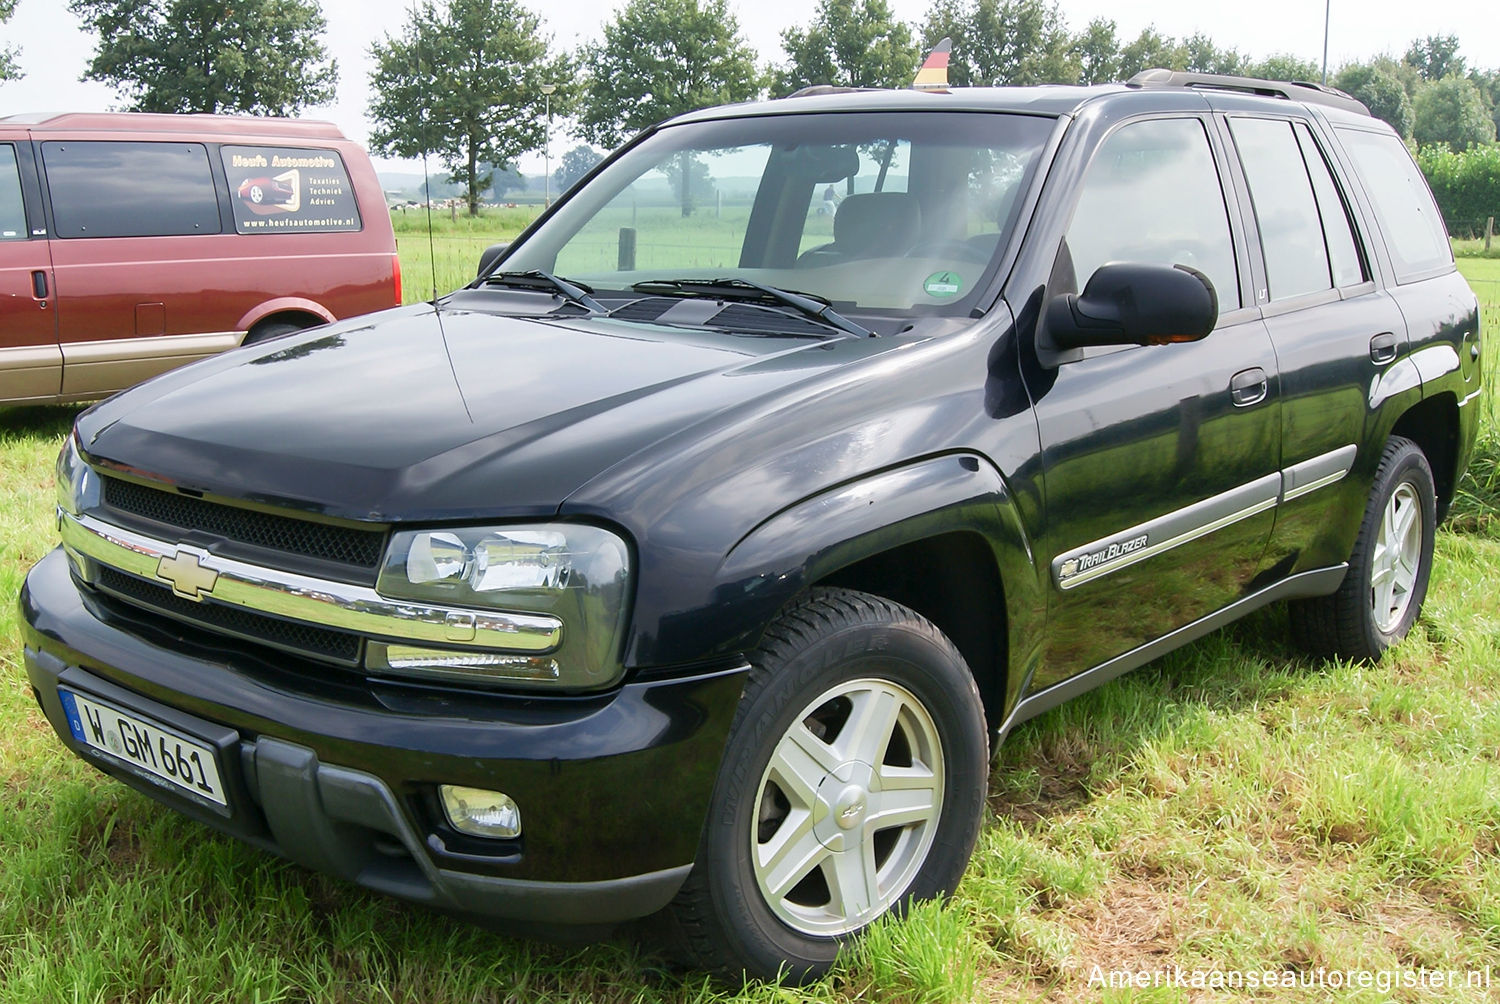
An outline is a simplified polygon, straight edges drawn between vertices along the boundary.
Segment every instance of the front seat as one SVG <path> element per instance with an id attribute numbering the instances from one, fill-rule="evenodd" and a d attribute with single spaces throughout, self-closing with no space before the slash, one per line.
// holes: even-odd
<path id="1" fill-rule="evenodd" d="M 919 238 L 921 225 L 921 209 L 916 197 L 904 192 L 880 192 L 849 195 L 839 204 L 834 221 L 834 242 L 803 253 L 798 259 L 798 266 L 814 267 L 852 259 L 901 256 Z"/>

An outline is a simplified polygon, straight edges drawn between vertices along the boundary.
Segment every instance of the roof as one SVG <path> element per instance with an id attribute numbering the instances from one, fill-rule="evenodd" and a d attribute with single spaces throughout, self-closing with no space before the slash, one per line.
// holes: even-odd
<path id="1" fill-rule="evenodd" d="M 132 112 L 30 113 L 0 117 L 0 126 L 22 126 L 35 133 L 58 131 L 84 132 L 89 131 L 130 131 L 218 135 L 236 137 L 248 135 L 344 140 L 344 134 L 331 122 L 264 116 L 138 113 Z"/>

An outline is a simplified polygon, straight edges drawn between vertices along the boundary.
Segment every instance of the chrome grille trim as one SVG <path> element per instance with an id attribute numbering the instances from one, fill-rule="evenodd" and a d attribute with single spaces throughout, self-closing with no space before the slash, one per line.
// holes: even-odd
<path id="1" fill-rule="evenodd" d="M 433 605 L 383 597 L 372 588 L 272 569 L 189 548 L 203 566 L 218 575 L 205 594 L 218 603 L 243 608 L 269 616 L 378 637 L 434 643 L 454 643 L 516 653 L 539 654 L 555 651 L 561 641 L 562 623 L 558 618 L 535 614 Z M 87 514 L 74 515 L 59 509 L 58 520 L 64 545 L 76 553 L 120 571 L 172 585 L 170 580 L 158 575 L 158 566 L 177 557 L 182 546 L 112 525 Z"/>

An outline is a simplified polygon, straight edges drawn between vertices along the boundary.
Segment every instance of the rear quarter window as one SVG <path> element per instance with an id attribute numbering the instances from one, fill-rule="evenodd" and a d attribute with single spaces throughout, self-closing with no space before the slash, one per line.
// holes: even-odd
<path id="1" fill-rule="evenodd" d="M 1384 238 L 1398 282 L 1411 281 L 1451 265 L 1453 260 L 1445 226 L 1428 187 L 1404 145 L 1393 135 L 1341 128 L 1338 135 L 1353 161 L 1374 206 L 1378 226 Z"/>
<path id="2" fill-rule="evenodd" d="M 220 152 L 231 194 L 236 230 L 240 234 L 360 231 L 361 221 L 349 176 L 340 155 L 334 150 L 273 147 L 223 146 Z"/>
<path id="3" fill-rule="evenodd" d="M 216 234 L 221 231 L 219 207 L 206 147 L 200 143 L 156 142 L 54 141 L 42 143 L 42 154 L 54 214 L 55 236 L 69 238 L 164 236 Z"/>

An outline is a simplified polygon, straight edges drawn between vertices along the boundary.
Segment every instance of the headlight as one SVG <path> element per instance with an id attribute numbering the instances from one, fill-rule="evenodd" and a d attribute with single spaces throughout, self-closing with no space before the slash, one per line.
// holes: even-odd
<path id="1" fill-rule="evenodd" d="M 601 528 L 571 524 L 543 524 L 397 532 L 392 538 L 377 584 L 377 591 L 388 597 L 472 608 L 489 608 L 550 614 L 562 620 L 562 641 L 554 652 L 541 656 L 468 647 L 423 647 L 374 641 L 367 646 L 367 667 L 375 672 L 456 680 L 585 689 L 611 684 L 621 673 L 619 645 L 629 592 L 629 550 L 622 538 Z"/>
<path id="2" fill-rule="evenodd" d="M 56 494 L 58 507 L 75 516 L 98 503 L 99 479 L 84 462 L 76 446 L 76 434 L 70 432 L 56 461 Z"/>

